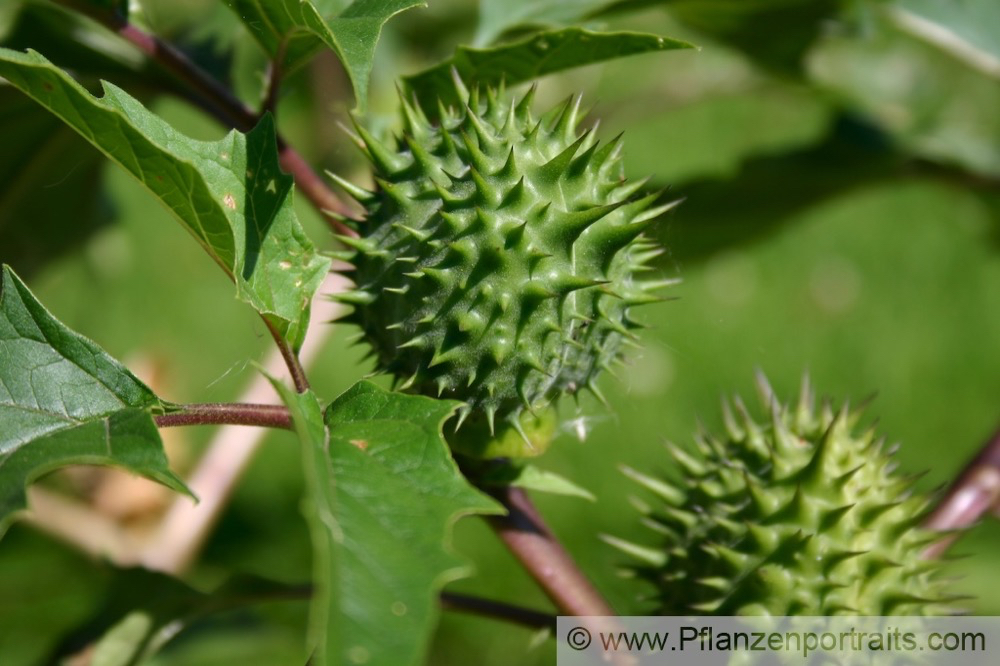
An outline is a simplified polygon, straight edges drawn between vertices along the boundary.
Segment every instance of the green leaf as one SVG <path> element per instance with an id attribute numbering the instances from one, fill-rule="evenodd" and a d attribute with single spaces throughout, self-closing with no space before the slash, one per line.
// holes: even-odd
<path id="1" fill-rule="evenodd" d="M 551 494 L 581 498 L 595 503 L 598 499 L 588 490 L 563 476 L 551 471 L 542 469 L 532 464 L 517 465 L 513 464 L 505 464 L 491 467 L 479 477 L 478 482 L 486 486 L 500 487 L 509 486 L 522 488 Z"/>
<path id="2" fill-rule="evenodd" d="M 491 43 L 506 32 L 514 28 L 535 27 L 548 28 L 563 27 L 614 3 L 614 0 L 479 0 L 479 19 L 474 40 L 476 45 L 482 46 Z"/>
<path id="3" fill-rule="evenodd" d="M 840 19 L 841 10 L 845 4 L 839 0 L 620 0 L 607 8 L 604 13 L 617 13 L 659 6 L 667 10 L 674 18 L 712 38 L 736 47 L 750 56 L 759 64 L 783 74 L 801 75 L 801 61 L 808 49 L 832 22 Z"/>
<path id="4" fill-rule="evenodd" d="M 218 142 L 195 141 L 179 133 L 120 89 L 104 82 L 104 97 L 96 98 L 38 53 L 0 49 L 0 75 L 51 111 L 139 181 L 173 213 L 235 282 L 237 296 L 263 314 L 296 348 L 302 343 L 308 323 L 309 305 L 328 268 L 329 261 L 319 256 L 303 231 L 292 208 L 292 178 L 279 170 L 273 120 L 266 114 L 255 129 L 245 135 L 234 131 Z"/>
<path id="5" fill-rule="evenodd" d="M 341 564 L 337 553 L 344 536 L 337 517 L 336 492 L 333 467 L 329 454 L 329 438 L 319 400 L 312 391 L 295 393 L 279 381 L 269 378 L 290 411 L 295 429 L 300 441 L 306 488 L 306 503 L 303 510 L 309 527 L 313 550 L 313 594 L 309 616 L 308 641 L 311 649 L 316 649 L 317 664 L 331 663 L 326 655 L 336 655 L 337 617 L 338 582 Z"/>
<path id="6" fill-rule="evenodd" d="M 408 9 L 427 6 L 423 0 L 356 0 L 345 8 L 341 0 L 228 0 L 228 4 L 245 23 L 250 32 L 272 58 L 282 58 L 284 69 L 290 72 L 304 63 L 324 44 L 335 53 L 344 65 L 353 87 L 358 110 L 363 113 L 367 104 L 368 81 L 376 47 L 383 25 L 395 15 Z"/>
<path id="7" fill-rule="evenodd" d="M 502 81 L 514 84 L 564 70 L 621 57 L 643 53 L 695 47 L 689 43 L 645 33 L 629 32 L 595 32 L 579 28 L 567 28 L 537 34 L 521 40 L 481 49 L 460 46 L 451 58 L 431 68 L 404 78 L 406 86 L 416 93 L 425 110 L 435 109 L 438 97 L 446 103 L 455 103 L 457 99 L 451 77 L 453 66 L 467 83 L 496 84 Z"/>
<path id="8" fill-rule="evenodd" d="M 9 267 L 4 266 L 0 286 L 0 467 L 0 536 L 6 530 L 15 512 L 26 507 L 25 487 L 43 474 L 69 464 L 117 465 L 181 492 L 190 493 L 179 479 L 170 471 L 151 412 L 164 410 L 164 404 L 141 382 L 94 343 L 60 324 L 35 298 Z"/>
<path id="9" fill-rule="evenodd" d="M 226 0 L 225 4 L 241 19 L 250 34 L 262 47 L 269 57 L 277 58 L 283 54 L 283 64 L 286 72 L 290 72 L 305 63 L 322 45 L 322 40 L 307 26 L 305 15 L 316 13 L 323 17 L 333 18 L 347 7 L 348 0 Z"/>
<path id="10" fill-rule="evenodd" d="M 387 392 L 368 382 L 359 382 L 327 407 L 324 424 L 317 399 L 311 394 L 293 395 L 288 388 L 280 389 L 291 410 L 302 442 L 309 496 L 308 513 L 316 547 L 315 591 L 311 616 L 311 637 L 317 648 L 317 663 L 403 666 L 421 664 L 438 614 L 438 592 L 444 584 L 468 573 L 466 564 L 450 550 L 450 528 L 462 514 L 501 512 L 499 506 L 468 484 L 456 466 L 441 435 L 441 426 L 457 406 L 454 402 Z"/>

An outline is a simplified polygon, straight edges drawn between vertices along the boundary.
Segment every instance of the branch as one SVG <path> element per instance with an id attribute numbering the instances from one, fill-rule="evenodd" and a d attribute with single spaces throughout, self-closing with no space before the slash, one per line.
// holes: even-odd
<path id="1" fill-rule="evenodd" d="M 508 512 L 507 516 L 492 516 L 487 519 L 500 538 L 550 598 L 562 614 L 578 616 L 610 616 L 616 614 L 593 586 L 545 523 L 525 492 L 518 488 L 506 487 L 492 492 L 493 496 L 504 505 Z"/>
<path id="2" fill-rule="evenodd" d="M 556 616 L 550 614 L 519 606 L 473 596 L 454 593 L 442 592 L 440 598 L 442 609 L 460 611 L 509 622 L 533 629 L 548 629 L 554 634 L 556 630 Z"/>
<path id="3" fill-rule="evenodd" d="M 179 411 L 155 416 L 156 425 L 161 428 L 177 426 L 206 425 L 235 425 L 267 427 L 292 430 L 291 415 L 286 407 L 279 405 L 236 403 L 203 403 L 195 404 L 181 405 Z"/>
<path id="4" fill-rule="evenodd" d="M 258 122 L 259 116 L 234 95 L 232 91 L 203 70 L 180 50 L 128 22 L 127 17 L 111 11 L 104 11 L 77 0 L 58 0 L 64 5 L 69 6 L 93 19 L 129 42 L 179 80 L 199 98 L 207 109 L 222 122 L 243 132 L 251 130 Z M 277 138 L 279 157 L 282 168 L 293 176 L 299 188 L 337 233 L 349 236 L 357 236 L 357 232 L 340 221 L 323 214 L 326 210 L 347 218 L 353 218 L 354 214 L 348 206 L 338 198 L 306 161 L 278 133 Z"/>
<path id="5" fill-rule="evenodd" d="M 979 452 L 966 466 L 962 472 L 949 488 L 935 509 L 924 521 L 924 527 L 935 530 L 954 531 L 969 527 L 977 521 L 985 514 L 1000 509 L 1000 429 L 998 429 Z M 924 553 L 925 558 L 939 557 L 958 538 L 958 534 L 950 534 L 930 546 Z"/>

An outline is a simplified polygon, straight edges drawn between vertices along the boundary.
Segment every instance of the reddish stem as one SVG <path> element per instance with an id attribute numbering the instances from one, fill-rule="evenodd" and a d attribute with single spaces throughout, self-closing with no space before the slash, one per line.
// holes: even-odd
<path id="1" fill-rule="evenodd" d="M 269 64 L 266 88 L 260 112 L 261 117 L 264 113 L 270 113 L 275 116 L 279 98 L 280 88 L 284 72 L 283 65 L 286 56 L 287 48 L 287 39 L 282 39 L 279 45 L 276 53 Z"/>
<path id="2" fill-rule="evenodd" d="M 304 393 L 309 390 L 310 386 L 304 369 L 298 355 L 281 333 L 268 318 L 268 317 L 262 314 L 261 317 L 269 331 L 288 369 L 295 388 L 298 393 Z"/>
<path id="3" fill-rule="evenodd" d="M 1000 429 L 998 429 L 979 452 L 966 466 L 934 510 L 925 520 L 924 526 L 930 529 L 946 531 L 954 531 L 969 527 L 989 512 L 996 512 L 1000 506 Z M 958 538 L 958 534 L 951 534 L 927 548 L 923 557 L 930 558 L 940 556 Z"/>
<path id="4" fill-rule="evenodd" d="M 256 114 L 239 100 L 233 93 L 190 60 L 185 54 L 175 47 L 131 24 L 124 18 L 118 16 L 102 21 L 109 29 L 113 30 L 178 79 L 205 101 L 211 105 L 214 114 L 227 124 L 246 132 L 255 126 L 258 119 Z"/>
<path id="5" fill-rule="evenodd" d="M 563 614 L 579 616 L 610 616 L 615 614 L 609 605 L 582 572 L 546 524 L 526 493 L 520 488 L 507 487 L 494 492 L 494 496 L 508 509 L 508 516 L 492 516 L 487 519 L 500 538 L 527 570 Z"/>
<path id="6" fill-rule="evenodd" d="M 292 430 L 292 422 L 290 414 L 286 407 L 278 405 L 236 403 L 203 403 L 197 404 L 182 405 L 179 410 L 154 417 L 157 426 L 162 428 L 166 427 L 200 425 L 239 425 L 267 427 Z"/>

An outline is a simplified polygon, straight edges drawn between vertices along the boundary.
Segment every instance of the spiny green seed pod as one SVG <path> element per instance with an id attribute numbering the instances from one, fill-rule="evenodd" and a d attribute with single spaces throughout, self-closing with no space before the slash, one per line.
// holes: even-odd
<path id="1" fill-rule="evenodd" d="M 358 226 L 362 237 L 342 239 L 354 249 L 355 289 L 339 298 L 355 307 L 348 319 L 361 327 L 381 370 L 391 373 L 402 389 L 463 401 L 458 425 L 471 415 L 479 430 L 493 435 L 495 421 L 522 434 L 527 456 L 539 451 L 525 432 L 522 411 L 541 412 L 560 394 L 587 387 L 596 393 L 595 376 L 620 358 L 622 344 L 635 336 L 631 307 L 659 299 L 651 291 L 667 283 L 637 280 L 646 263 L 662 251 L 641 234 L 671 204 L 653 207 L 658 194 L 634 198 L 642 183 L 624 183 L 619 139 L 601 147 L 591 129 L 578 135 L 579 95 L 535 121 L 530 111 L 534 89 L 517 101 L 500 90 L 487 89 L 483 100 L 454 77 L 462 107 L 456 111 L 439 103 L 437 124 L 430 123 L 421 107 L 402 99 L 403 136 L 389 146 L 358 125 L 359 142 L 374 168 L 377 187 L 374 193 L 337 179 L 367 210 L 367 219 Z"/>
<path id="2" fill-rule="evenodd" d="M 827 402 L 817 411 L 807 381 L 795 410 L 779 405 L 765 380 L 760 379 L 762 401 L 771 418 L 762 425 L 754 421 L 737 398 L 734 412 L 725 404 L 726 437 L 721 440 L 703 432 L 696 438 L 697 456 L 674 446 L 669 447 L 683 478 L 678 482 L 657 479 L 629 469 L 626 473 L 658 498 L 654 507 L 637 502 L 644 514 L 643 522 L 666 540 L 662 549 L 641 546 L 610 537 L 605 539 L 643 563 L 632 570 L 657 585 L 658 612 L 665 614 L 752 615 L 937 615 L 952 612 L 957 597 L 948 595 L 940 561 L 921 558 L 923 551 L 942 536 L 919 527 L 928 507 L 928 498 L 912 490 L 914 478 L 898 476 L 891 454 L 871 429 L 855 435 L 859 413 L 844 408 L 835 413 Z"/>

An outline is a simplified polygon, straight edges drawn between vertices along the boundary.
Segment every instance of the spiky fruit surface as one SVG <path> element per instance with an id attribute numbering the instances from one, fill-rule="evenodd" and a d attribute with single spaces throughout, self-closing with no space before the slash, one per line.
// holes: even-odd
<path id="1" fill-rule="evenodd" d="M 355 250 L 355 290 L 342 298 L 356 307 L 350 318 L 362 328 L 381 369 L 393 374 L 402 387 L 465 402 L 460 416 L 486 421 L 491 432 L 501 420 L 518 430 L 521 410 L 542 408 L 560 393 L 593 386 L 598 372 L 618 359 L 624 340 L 635 335 L 631 307 L 657 299 L 650 293 L 656 285 L 635 279 L 658 249 L 641 234 L 666 207 L 652 207 L 656 196 L 632 198 L 642 184 L 623 183 L 620 139 L 601 147 L 591 131 L 577 134 L 579 96 L 535 121 L 531 113 L 532 92 L 517 101 L 500 91 L 488 90 L 482 99 L 456 82 L 463 109 L 439 108 L 439 122 L 432 125 L 421 109 L 403 100 L 404 135 L 393 145 L 382 144 L 359 126 L 358 132 L 376 173 L 377 190 L 371 193 L 340 181 L 369 211 L 360 228 L 362 238 L 346 240 Z"/>
<path id="2" fill-rule="evenodd" d="M 658 585 L 659 612 L 668 614 L 757 615 L 937 615 L 953 611 L 941 574 L 942 562 L 920 559 L 923 550 L 942 536 L 919 528 L 929 500 L 912 489 L 913 478 L 896 475 L 891 456 L 871 429 L 858 434 L 853 431 L 860 415 L 845 408 L 835 413 L 827 403 L 817 410 L 806 384 L 797 408 L 791 410 L 777 404 L 765 382 L 762 394 L 770 419 L 757 424 L 737 399 L 735 413 L 726 407 L 726 437 L 697 436 L 697 456 L 671 446 L 673 458 L 683 474 L 681 482 L 669 482 L 627 470 L 629 475 L 657 496 L 657 507 L 644 507 L 644 523 L 663 536 L 665 547 L 652 549 L 608 537 L 609 541 L 644 562 L 635 570 Z"/>

